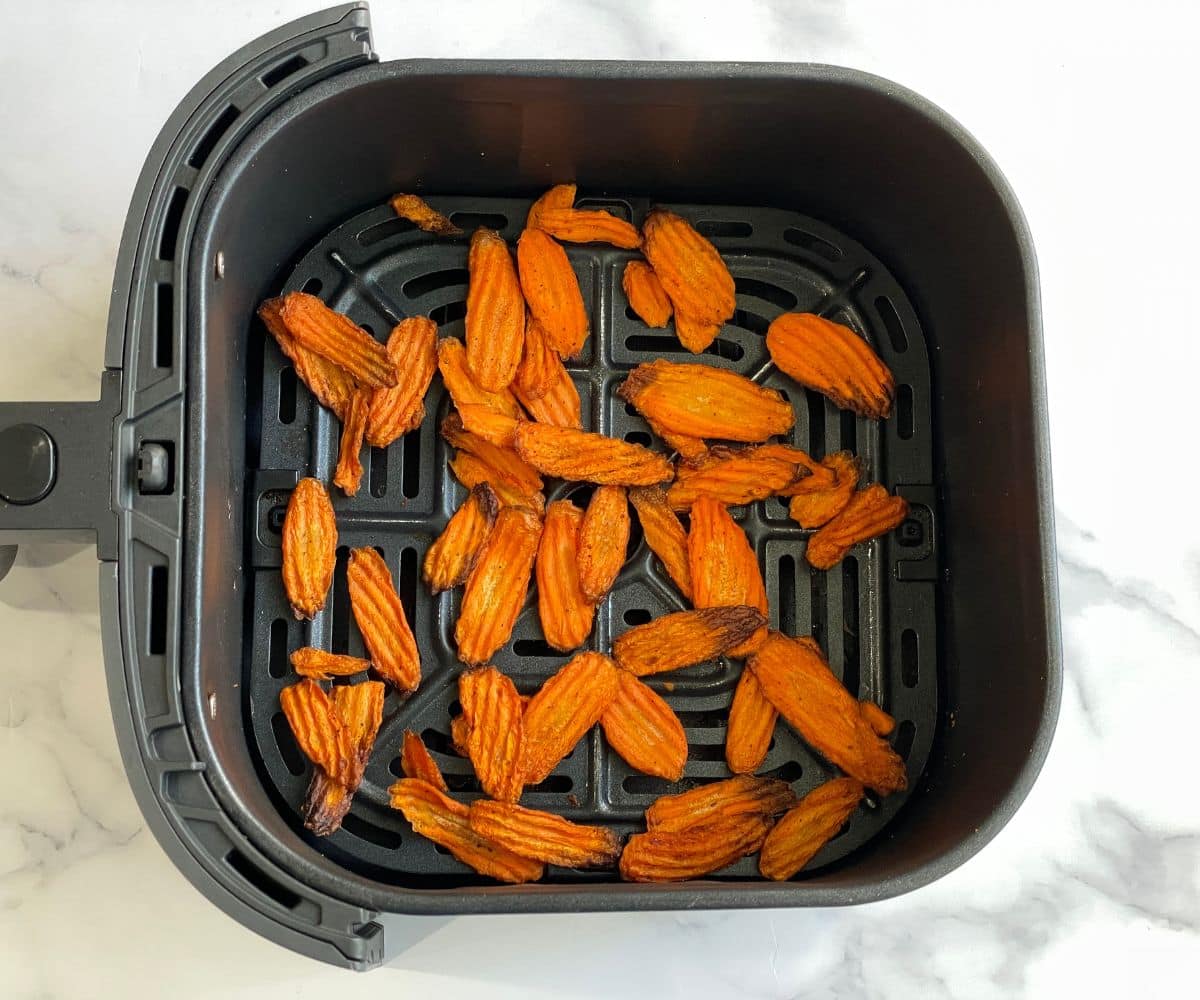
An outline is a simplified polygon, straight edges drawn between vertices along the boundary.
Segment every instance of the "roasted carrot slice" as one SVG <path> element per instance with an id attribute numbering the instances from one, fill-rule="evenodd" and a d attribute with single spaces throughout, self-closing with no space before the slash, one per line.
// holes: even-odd
<path id="1" fill-rule="evenodd" d="M 491 486 L 485 482 L 474 487 L 468 497 L 451 518 L 446 527 L 427 551 L 423 567 L 423 578 L 435 594 L 465 582 L 492 530 L 499 508 L 499 502 Z"/>
<path id="2" fill-rule="evenodd" d="M 507 244 L 494 230 L 479 228 L 472 237 L 468 257 L 470 276 L 465 324 L 467 367 L 475 383 L 487 392 L 499 392 L 507 388 L 514 378 L 524 348 L 526 308 L 520 285 Z"/>
<path id="3" fill-rule="evenodd" d="M 671 301 L 652 267 L 644 261 L 634 260 L 627 264 L 623 273 L 622 286 L 631 308 L 646 325 L 653 328 L 662 328 L 666 326 L 672 314 L 672 306 Z"/>
<path id="4" fill-rule="evenodd" d="M 425 414 L 424 399 L 437 365 L 437 324 L 424 317 L 411 317 L 394 326 L 385 349 L 397 372 L 398 382 L 395 387 L 375 390 L 371 398 L 365 440 L 373 447 L 386 447 L 404 434 L 420 426 Z"/>
<path id="5" fill-rule="evenodd" d="M 688 510 L 699 496 L 706 496 L 728 505 L 745 505 L 778 493 L 809 474 L 804 467 L 775 453 L 772 446 L 753 447 L 738 449 L 718 446 L 711 449 L 699 460 L 679 462 L 675 480 L 668 492 L 668 501 L 675 510 Z"/>
<path id="6" fill-rule="evenodd" d="M 482 788 L 487 795 L 502 801 L 515 802 L 520 796 L 523 785 L 521 762 L 523 736 L 522 703 L 511 679 L 491 666 L 466 671 L 459 678 L 459 697 L 467 730 L 466 749 Z"/>
<path id="7" fill-rule="evenodd" d="M 862 799 L 864 787 L 855 779 L 842 777 L 825 782 L 806 795 L 776 823 L 763 842 L 759 862 L 760 871 L 763 876 L 775 880 L 786 880 L 798 873 L 843 826 Z"/>
<path id="8" fill-rule="evenodd" d="M 556 185 L 534 203 L 527 217 L 527 227 L 542 230 L 561 240 L 580 243 L 602 242 L 627 249 L 634 249 L 641 245 L 641 236 L 637 229 L 629 223 L 603 210 L 582 210 L 574 208 L 576 185 Z"/>
<path id="9" fill-rule="evenodd" d="M 371 665 L 369 661 L 358 657 L 335 654 L 325 650 L 309 647 L 303 647 L 292 653 L 290 657 L 291 664 L 296 673 L 303 677 L 308 677 L 319 681 L 328 680 L 333 677 L 344 677 L 367 671 Z"/>
<path id="10" fill-rule="evenodd" d="M 790 496 L 788 515 L 803 528 L 816 528 L 825 524 L 843 510 L 853 496 L 863 469 L 863 462 L 848 452 L 842 451 L 829 456 L 821 461 L 821 467 L 829 473 L 829 477 L 810 476 L 800 480 L 780 493 Z"/>
<path id="11" fill-rule="evenodd" d="M 756 442 L 789 431 L 796 419 L 791 406 L 777 391 L 761 387 L 745 377 L 729 371 L 701 363 L 683 364 L 657 360 L 637 366 L 618 390 L 618 395 L 631 404 L 649 421 L 667 431 L 697 438 L 711 438 L 747 442 Z"/>
<path id="12" fill-rule="evenodd" d="M 305 827 L 318 836 L 326 836 L 336 831 L 350 808 L 354 794 L 358 788 L 381 724 L 385 690 L 381 682 L 367 681 L 359 684 L 340 686 L 334 689 L 332 697 L 333 708 L 344 729 L 348 732 L 355 757 L 349 784 L 342 784 L 320 769 L 315 772 L 308 788 L 303 808 Z"/>
<path id="13" fill-rule="evenodd" d="M 692 585 L 688 554 L 687 534 L 676 515 L 667 504 L 665 491 L 657 487 L 630 489 L 629 498 L 637 512 L 646 543 L 659 559 L 684 598 L 690 600 L 692 596 Z"/>
<path id="14" fill-rule="evenodd" d="M 280 693 L 280 705 L 301 751 L 311 761 L 336 781 L 344 785 L 350 785 L 356 782 L 357 756 L 353 734 L 343 725 L 328 694 L 313 680 L 306 678 L 295 684 L 284 688 Z"/>
<path id="15" fill-rule="evenodd" d="M 687 739 L 679 718 L 662 698 L 631 673 L 620 671 L 617 695 L 605 711 L 600 720 L 606 739 L 614 751 L 635 770 L 676 782 L 682 777 L 688 753 Z"/>
<path id="16" fill-rule="evenodd" d="M 580 527 L 578 560 L 580 587 L 589 601 L 596 603 L 608 593 L 624 563 L 631 525 L 625 488 L 618 486 L 600 486 L 593 494 Z"/>
<path id="17" fill-rule="evenodd" d="M 467 352 L 458 338 L 444 337 L 437 342 L 438 366 L 447 390 L 456 406 L 460 409 L 465 404 L 474 404 L 488 407 L 496 412 L 515 419 L 521 415 L 521 410 L 513 393 L 507 388 L 498 392 L 488 392 L 475 382 L 467 367 Z"/>
<path id="18" fill-rule="evenodd" d="M 774 734 L 778 713 L 774 706 L 764 695 L 753 671 L 743 668 L 729 711 L 726 738 L 726 760 L 730 770 L 736 774 L 754 774 L 766 758 Z"/>
<path id="19" fill-rule="evenodd" d="M 696 608 L 749 605 L 766 615 L 768 607 L 765 588 L 759 563 L 744 532 L 732 519 L 723 505 L 707 497 L 700 497 L 691 509 L 691 528 L 688 541 L 689 564 L 693 588 L 692 601 Z M 758 629 L 749 639 L 728 650 L 730 656 L 745 656 L 759 645 L 765 637 L 765 627 Z"/>
<path id="20" fill-rule="evenodd" d="M 579 825 L 555 814 L 508 803 L 479 800 L 470 805 L 469 821 L 472 829 L 492 842 L 530 860 L 572 868 L 608 867 L 615 863 L 621 852 L 620 841 L 612 831 L 603 827 Z"/>
<path id="21" fill-rule="evenodd" d="M 890 415 L 895 394 L 895 382 L 891 373 L 864 339 L 848 327 L 809 313 L 785 313 L 776 318 L 768 328 L 766 343 L 772 359 L 779 368 L 800 384 L 830 398 L 837 406 L 874 419 L 883 419 Z"/>
<path id="22" fill-rule="evenodd" d="M 457 409 L 463 428 L 470 433 L 500 447 L 511 448 L 518 420 L 499 413 L 479 404 L 464 404 Z"/>
<path id="23" fill-rule="evenodd" d="M 321 405 L 329 409 L 342 420 L 351 398 L 359 386 L 353 376 L 343 368 L 319 354 L 298 344 L 288 333 L 282 319 L 282 298 L 266 300 L 259 308 L 258 314 L 284 354 L 292 363 L 295 373 L 310 390 Z"/>
<path id="24" fill-rule="evenodd" d="M 569 500 L 559 500 L 548 505 L 537 558 L 536 571 L 539 616 L 546 641 L 554 648 L 564 652 L 577 648 L 585 641 L 591 630 L 595 607 L 581 591 L 578 564 L 578 537 L 584 514 Z"/>
<path id="25" fill-rule="evenodd" d="M 515 883 L 535 881 L 544 873 L 543 865 L 515 854 L 475 832 L 470 825 L 468 807 L 457 802 L 431 784 L 411 778 L 403 778 L 388 788 L 392 807 L 401 811 L 417 833 L 448 849 L 456 859 L 479 873 L 504 882 Z"/>
<path id="26" fill-rule="evenodd" d="M 703 439 L 673 432 L 663 428 L 652 420 L 646 420 L 652 431 L 666 443 L 668 447 L 677 452 L 682 460 L 695 461 L 701 459 L 707 454 L 708 448 Z"/>
<path id="27" fill-rule="evenodd" d="M 382 557 L 372 547 L 352 549 L 347 570 L 347 581 L 352 611 L 376 671 L 402 692 L 409 693 L 416 690 L 421 678 L 421 666 L 417 645 L 389 570 Z"/>
<path id="28" fill-rule="evenodd" d="M 414 730 L 405 730 L 401 751 L 401 767 L 405 777 L 422 780 L 434 786 L 443 792 L 449 792 L 444 778 L 420 736 Z"/>
<path id="29" fill-rule="evenodd" d="M 860 713 L 864 719 L 879 736 L 884 737 L 888 736 L 895 729 L 895 719 L 881 707 L 873 702 L 866 700 L 860 700 L 859 705 Z"/>
<path id="30" fill-rule="evenodd" d="M 527 422 L 519 425 L 515 435 L 516 450 L 525 461 L 544 474 L 573 481 L 582 481 L 605 485 L 651 485 L 670 480 L 674 472 L 672 465 L 664 456 L 634 443 L 615 439 L 599 434 L 545 424 Z"/>
<path id="31" fill-rule="evenodd" d="M 766 696 L 792 728 L 813 748 L 848 775 L 881 794 L 903 790 L 907 785 L 904 762 L 863 717 L 858 702 L 843 686 L 830 669 L 816 643 L 810 639 L 794 639 L 772 631 L 748 663 Z"/>
<path id="32" fill-rule="evenodd" d="M 588 334 L 588 318 L 578 280 L 564 249 L 548 235 L 539 229 L 525 229 L 518 242 L 517 254 L 521 285 L 531 315 L 540 325 L 551 346 L 563 357 L 577 357 L 581 351 Z"/>
<path id="33" fill-rule="evenodd" d="M 489 480 L 494 485 L 498 483 L 509 486 L 522 495 L 531 496 L 542 491 L 543 482 L 536 470 L 521 458 L 513 448 L 496 445 L 484 438 L 466 430 L 458 413 L 452 413 L 442 421 L 441 432 L 446 441 L 461 451 L 473 454 L 493 470 L 494 476 Z"/>
<path id="34" fill-rule="evenodd" d="M 669 832 L 654 830 L 635 835 L 627 841 L 620 860 L 619 869 L 624 880 L 640 882 L 676 881 L 696 878 L 718 870 L 759 849 L 770 828 L 770 821 L 758 815 L 750 815 L 731 820 L 720 819 L 703 826 Z"/>
<path id="35" fill-rule="evenodd" d="M 485 663 L 508 639 L 524 602 L 542 529 L 541 521 L 533 511 L 519 507 L 503 507 L 497 516 L 491 536 L 468 579 L 455 632 L 459 658 L 471 665 Z"/>
<path id="36" fill-rule="evenodd" d="M 514 385 L 514 391 L 518 399 L 534 420 L 540 423 L 560 427 L 582 429 L 581 401 L 577 387 L 561 360 L 556 356 L 554 364 L 554 380 L 544 395 L 535 398 L 528 395 L 519 379 Z"/>
<path id="37" fill-rule="evenodd" d="M 627 631 L 612 642 L 612 654 L 620 665 L 638 677 L 684 668 L 711 660 L 744 642 L 765 624 L 765 617 L 757 608 L 728 606 L 686 611 L 665 615 Z"/>
<path id="38" fill-rule="evenodd" d="M 343 425 L 339 446 L 339 455 L 333 481 L 347 496 L 355 496 L 360 485 L 363 472 L 360 455 L 364 439 L 372 395 L 372 390 L 360 390 L 351 399 Z"/>
<path id="39" fill-rule="evenodd" d="M 566 757 L 592 726 L 596 724 L 617 695 L 620 670 L 608 657 L 594 652 L 580 652 L 544 683 L 526 706 L 524 717 L 524 777 L 528 785 L 537 784 L 546 779 L 558 763 Z"/>
<path id="40" fill-rule="evenodd" d="M 436 211 L 416 194 L 399 193 L 390 198 L 390 205 L 398 216 L 412 222 L 424 231 L 441 236 L 455 236 L 462 235 L 463 231 L 446 216 Z"/>
<path id="41" fill-rule="evenodd" d="M 675 309 L 677 333 L 683 345 L 693 352 L 701 352 L 711 343 L 722 324 L 733 316 L 736 306 L 734 280 L 716 248 L 685 219 L 666 210 L 656 209 L 647 216 L 643 228 L 645 253 Z"/>
<path id="42" fill-rule="evenodd" d="M 549 392 L 558 378 L 562 367 L 561 357 L 552 344 L 541 322 L 530 313 L 526 321 L 526 336 L 524 353 L 517 372 L 516 383 L 523 395 L 530 399 L 540 399 Z"/>
<path id="43" fill-rule="evenodd" d="M 544 512 L 544 497 L 540 492 L 529 493 L 513 485 L 497 472 L 495 468 L 469 452 L 457 452 L 449 462 L 449 467 L 462 484 L 469 490 L 486 483 L 491 486 L 501 506 L 523 507 L 533 511 L 540 517 Z"/>
<path id="44" fill-rule="evenodd" d="M 326 596 L 331 585 L 336 561 L 337 532 L 334 512 L 327 492 L 319 480 L 308 477 L 300 480 L 290 496 L 282 530 L 282 575 L 286 593 L 297 618 L 311 618 L 324 607 Z"/>
<path id="45" fill-rule="evenodd" d="M 806 559 L 814 568 L 826 570 L 839 563 L 854 545 L 887 533 L 900 525 L 908 515 L 908 504 L 902 497 L 890 495 L 880 484 L 873 484 L 853 495 L 842 511 L 820 529 L 809 539 L 806 551 Z"/>
<path id="46" fill-rule="evenodd" d="M 384 347 L 368 333 L 347 317 L 328 308 L 318 297 L 301 292 L 291 292 L 284 296 L 278 310 L 278 316 L 288 334 L 295 342 L 342 367 L 364 388 L 382 388 L 396 385 L 397 375 Z"/>
<path id="47" fill-rule="evenodd" d="M 649 831 L 674 832 L 707 825 L 720 820 L 736 820 L 749 816 L 770 819 L 783 813 L 797 801 L 788 783 L 777 779 L 739 776 L 697 787 L 682 793 L 660 796 L 646 811 L 645 818 Z"/>

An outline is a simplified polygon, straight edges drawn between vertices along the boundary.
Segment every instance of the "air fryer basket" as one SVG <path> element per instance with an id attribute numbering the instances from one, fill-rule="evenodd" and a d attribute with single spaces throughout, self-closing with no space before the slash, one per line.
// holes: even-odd
<path id="1" fill-rule="evenodd" d="M 100 557 L 106 673 L 125 765 L 148 823 L 182 871 L 226 912 L 285 945 L 338 964 L 369 968 L 400 947 L 400 914 L 843 904 L 881 898 L 920 886 L 969 858 L 1008 820 L 1037 774 L 1057 716 L 1060 666 L 1036 272 L 1024 222 L 1004 181 L 979 147 L 938 110 L 892 84 L 851 71 L 810 65 L 374 62 L 364 4 L 315 14 L 264 37 L 217 67 L 185 100 L 152 150 L 131 207 L 114 285 L 102 396 L 97 404 L 0 404 L 0 544 L 41 532 L 94 534 Z M 909 498 L 914 515 L 895 535 L 862 548 L 831 574 L 808 573 L 800 533 L 774 500 L 747 510 L 742 520 L 764 563 L 775 624 L 817 635 L 846 682 L 895 713 L 913 788 L 865 807 L 796 882 L 753 881 L 750 861 L 685 886 L 624 886 L 609 875 L 552 870 L 545 885 L 490 885 L 418 837 L 385 804 L 399 730 L 414 726 L 443 748 L 457 670 L 449 637 L 457 596 L 431 597 L 417 579 L 418 558 L 460 498 L 435 427 L 447 408 L 436 380 L 426 425 L 389 449 L 372 451 L 361 495 L 336 500 L 342 546 L 379 545 L 397 578 L 421 644 L 427 681 L 406 706 L 390 695 L 377 751 L 344 830 L 320 842 L 301 829 L 296 810 L 308 777 L 276 710 L 289 650 L 308 641 L 358 650 L 341 589 L 310 628 L 289 619 L 278 576 L 280 507 L 299 474 L 328 475 L 336 453 L 336 425 L 307 395 L 252 315 L 263 296 L 304 286 L 382 335 L 400 315 L 431 314 L 448 334 L 462 333 L 465 242 L 432 240 L 393 217 L 383 202 L 395 190 L 421 190 L 468 229 L 482 218 L 515 239 L 532 196 L 568 177 L 597 202 L 638 222 L 651 203 L 670 204 L 696 222 L 723 252 L 737 281 L 738 312 L 704 359 L 789 391 L 797 412 L 796 443 L 818 453 L 853 446 L 876 478 Z M 791 308 L 825 312 L 867 335 L 898 376 L 898 415 L 884 424 L 850 419 L 766 366 L 762 334 L 771 317 Z M 636 440 L 648 430 L 611 392 L 629 368 L 676 346 L 626 315 L 618 278 L 627 253 L 609 248 L 570 247 L 593 320 L 588 352 L 574 373 L 591 427 Z M 628 770 L 593 734 L 527 801 L 629 831 L 660 786 Z M 688 726 L 690 782 L 723 776 L 721 720 L 738 668 L 719 662 L 685 672 L 668 695 Z M 598 616 L 594 645 L 677 601 L 635 533 L 619 587 Z M 529 691 L 555 668 L 528 606 L 497 663 Z M 807 789 L 828 772 L 783 725 L 764 768 Z M 442 756 L 450 781 L 468 795 L 475 786 L 464 761 Z"/>

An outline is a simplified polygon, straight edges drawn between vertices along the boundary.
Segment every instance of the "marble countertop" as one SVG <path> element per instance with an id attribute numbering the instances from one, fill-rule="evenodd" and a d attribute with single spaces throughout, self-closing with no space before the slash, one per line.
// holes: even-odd
<path id="1" fill-rule="evenodd" d="M 1195 14 L 1183 4 L 1144 2 L 1113 17 L 1027 0 L 984 11 L 959 3 L 627 2 L 375 3 L 375 44 L 381 55 L 830 61 L 880 73 L 923 93 L 963 122 L 995 156 L 1025 207 L 1041 259 L 1067 676 L 1057 737 L 1042 776 L 1020 813 L 978 857 L 930 888 L 860 909 L 453 919 L 390 967 L 360 978 L 294 955 L 244 929 L 203 899 L 172 866 L 142 823 L 117 755 L 101 665 L 95 555 L 29 545 L 0 590 L 0 968 L 0 996 L 10 999 L 100 997 L 373 997 L 730 996 L 909 997 L 1186 996 L 1200 978 L 1200 806 L 1184 763 L 1195 753 L 1194 696 L 1200 663 L 1200 525 L 1195 516 L 1197 474 L 1189 453 L 1199 352 L 1192 288 L 1200 210 L 1184 122 L 1186 95 L 1196 93 Z M 247 40 L 310 9 L 309 2 L 164 4 L 139 1 L 4 3 L 8 39 L 0 63 L 0 344 L 0 399 L 95 399 L 109 290 L 123 216 L 146 150 L 178 100 L 207 69 Z"/>

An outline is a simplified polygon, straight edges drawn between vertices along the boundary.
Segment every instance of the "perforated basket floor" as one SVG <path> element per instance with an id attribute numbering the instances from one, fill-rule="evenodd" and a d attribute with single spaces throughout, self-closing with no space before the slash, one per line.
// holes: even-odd
<path id="1" fill-rule="evenodd" d="M 469 763 L 452 752 L 448 732 L 460 670 L 452 638 L 462 588 L 433 598 L 418 577 L 423 553 L 466 494 L 446 468 L 447 448 L 436 432 L 449 401 L 436 375 L 422 428 L 390 446 L 364 455 L 364 486 L 353 500 L 333 491 L 339 531 L 338 567 L 332 600 L 310 625 L 293 620 L 280 580 L 279 530 L 288 490 L 301 474 L 331 479 L 340 426 L 309 394 L 259 327 L 253 339 L 248 418 L 248 612 L 243 675 L 252 750 L 282 811 L 323 853 L 365 876 L 412 888 L 490 884 L 412 830 L 387 804 L 386 789 L 399 773 L 398 750 L 405 727 L 421 732 L 454 793 L 465 800 L 480 794 Z M 907 763 L 911 789 L 930 754 L 936 716 L 936 559 L 929 368 L 925 340 L 906 296 L 884 267 L 860 245 L 814 219 L 774 209 L 671 205 L 717 245 L 736 280 L 738 311 L 700 361 L 741 372 L 788 395 L 797 413 L 792 442 L 818 456 L 846 447 L 866 459 L 870 477 L 907 497 L 913 514 L 893 535 L 858 547 L 830 573 L 811 571 L 803 557 L 806 536 L 776 499 L 735 510 L 763 564 L 773 626 L 795 635 L 814 634 L 850 691 L 881 703 L 899 722 L 892 741 Z M 395 577 L 422 654 L 423 684 L 406 703 L 390 692 L 374 754 L 343 829 L 321 840 L 302 831 L 299 813 L 310 773 L 277 706 L 279 690 L 293 681 L 287 654 L 306 643 L 361 655 L 364 650 L 349 608 L 343 572 L 349 548 L 370 545 L 381 550 Z M 345 222 L 305 256 L 283 289 L 315 293 L 383 339 L 400 317 L 420 314 L 437 320 L 442 335 L 464 336 L 467 238 L 433 239 L 381 206 Z M 527 790 L 521 802 L 626 833 L 638 829 L 644 808 L 659 794 L 725 778 L 724 720 L 742 664 L 723 660 L 648 680 L 678 712 L 688 734 L 689 757 L 683 782 L 675 785 L 633 772 L 606 745 L 597 727 L 544 783 Z M 585 355 L 572 368 L 588 428 L 646 444 L 654 442 L 643 420 L 614 394 L 631 367 L 660 356 L 688 361 L 671 330 L 649 330 L 628 311 L 620 274 L 633 253 L 602 246 L 566 246 L 592 319 Z M 883 424 L 858 419 L 796 385 L 770 365 L 764 337 L 771 319 L 788 310 L 816 311 L 864 333 L 897 377 L 895 416 Z M 607 651 L 614 634 L 685 605 L 643 541 L 635 514 L 628 561 L 612 593 L 599 608 L 589 647 Z M 567 659 L 543 642 L 532 592 L 509 642 L 492 660 L 529 694 Z M 880 801 L 871 796 L 799 877 L 844 858 L 878 835 L 907 798 L 901 793 Z M 761 773 L 789 780 L 800 795 L 835 774 L 781 722 Z M 530 204 L 524 200 L 429 198 L 468 232 L 487 224 L 515 244 Z M 639 224 L 651 205 L 643 199 L 590 200 Z M 614 880 L 615 874 L 550 868 L 546 878 L 557 883 Z M 751 856 L 711 877 L 736 881 L 758 874 Z M 583 503 L 591 489 L 548 480 L 548 500 L 568 493 Z"/>

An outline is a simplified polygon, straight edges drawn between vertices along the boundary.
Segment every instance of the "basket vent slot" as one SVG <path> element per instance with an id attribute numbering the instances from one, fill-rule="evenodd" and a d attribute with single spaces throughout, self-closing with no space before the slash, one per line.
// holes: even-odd
<path id="1" fill-rule="evenodd" d="M 892 348 L 897 353 L 904 353 L 908 347 L 908 342 L 901 321 L 891 300 L 885 296 L 880 296 L 875 299 L 875 306 L 882 320 Z"/>
<path id="2" fill-rule="evenodd" d="M 256 889 L 284 908 L 290 910 L 300 905 L 301 897 L 264 872 L 240 852 L 235 849 L 226 854 L 225 860 L 242 878 Z"/>
<path id="3" fill-rule="evenodd" d="M 789 291 L 771 283 L 747 277 L 736 277 L 735 282 L 736 293 L 754 297 L 771 303 L 784 312 L 794 310 L 798 303 L 797 297 Z"/>
<path id="4" fill-rule="evenodd" d="M 897 389 L 896 401 L 897 433 L 901 440 L 908 440 L 912 438 L 914 430 L 913 395 L 912 387 L 907 384 L 900 384 Z"/>
<path id="5" fill-rule="evenodd" d="M 369 247 L 390 238 L 416 229 L 416 225 L 407 219 L 396 217 L 369 227 L 360 232 L 356 238 L 360 246 Z"/>
<path id="6" fill-rule="evenodd" d="M 806 250 L 831 262 L 836 262 L 842 259 L 843 255 L 842 250 L 825 240 L 813 234 L 795 227 L 784 230 L 783 239 L 790 244 Z"/>
<path id="7" fill-rule="evenodd" d="M 674 335 L 655 335 L 635 334 L 626 338 L 625 345 L 628 350 L 634 352 L 645 352 L 658 355 L 665 354 L 691 354 Z M 746 353 L 741 345 L 733 341 L 718 337 L 704 350 L 704 354 L 718 357 L 732 361 L 740 361 Z"/>
<path id="8" fill-rule="evenodd" d="M 173 285 L 165 282 L 156 285 L 155 315 L 154 366 L 161 369 L 169 369 L 173 363 L 174 334 L 173 325 Z"/>
<path id="9" fill-rule="evenodd" d="M 385 829 L 365 820 L 351 812 L 344 817 L 341 826 L 348 832 L 358 838 L 390 850 L 398 850 L 404 841 L 398 833 Z"/>
<path id="10" fill-rule="evenodd" d="M 796 635 L 796 563 L 793 555 L 785 554 L 778 559 L 778 612 L 779 630 L 786 635 L 792 636 Z"/>
<path id="11" fill-rule="evenodd" d="M 908 757 L 911 752 L 915 735 L 915 724 L 909 720 L 904 720 L 898 725 L 895 742 L 895 750 L 900 757 L 907 761 Z"/>
<path id="12" fill-rule="evenodd" d="M 189 193 L 187 189 L 182 187 L 176 187 L 171 194 L 166 210 L 164 214 L 159 246 L 159 259 L 166 261 L 172 261 L 175 257 L 175 250 L 184 209 Z"/>
<path id="13" fill-rule="evenodd" d="M 275 678 L 281 678 L 285 676 L 288 668 L 288 627 L 286 619 L 276 618 L 271 625 L 269 644 L 268 666 L 270 675 Z"/>
<path id="14" fill-rule="evenodd" d="M 508 224 L 508 219 L 506 215 L 495 213 L 461 212 L 455 212 L 450 215 L 451 221 L 466 232 L 470 233 L 479 228 L 488 228 L 498 232 L 504 230 Z"/>
<path id="15" fill-rule="evenodd" d="M 421 430 L 415 430 L 405 436 L 403 440 L 402 463 L 402 493 L 405 498 L 412 499 L 419 495 L 421 482 L 420 467 L 421 445 Z"/>
<path id="16" fill-rule="evenodd" d="M 411 299 L 416 299 L 435 291 L 446 288 L 467 286 L 469 282 L 469 271 L 464 268 L 451 268 L 432 272 L 415 277 L 405 282 L 402 286 L 402 291 L 405 296 Z"/>
<path id="17" fill-rule="evenodd" d="M 701 235 L 711 238 L 742 238 L 749 237 L 753 232 L 753 226 L 745 221 L 731 220 L 701 220 L 696 222 L 694 227 Z"/>
<path id="18" fill-rule="evenodd" d="M 652 615 L 648 610 L 641 608 L 630 608 L 625 611 L 623 615 L 623 619 L 627 625 L 634 627 L 649 623 L 652 619 Z"/>
<path id="19" fill-rule="evenodd" d="M 298 380 L 294 368 L 289 365 L 280 369 L 279 377 L 278 419 L 281 424 L 287 425 L 294 422 L 297 410 L 297 388 Z"/>
<path id="20" fill-rule="evenodd" d="M 918 638 L 917 634 L 912 628 L 904 630 L 901 635 L 901 678 L 904 685 L 909 688 L 916 688 L 919 678 L 919 657 Z"/>
<path id="21" fill-rule="evenodd" d="M 198 143 L 187 163 L 194 168 L 199 169 L 208 158 L 219 141 L 241 114 L 235 106 L 228 106 L 212 124 Z"/>
<path id="22" fill-rule="evenodd" d="M 842 586 L 842 625 L 843 665 L 842 680 L 844 685 L 851 694 L 858 698 L 860 682 L 859 611 L 859 573 L 858 560 L 852 556 L 847 556 L 841 562 Z"/>
<path id="23" fill-rule="evenodd" d="M 814 458 L 822 458 L 825 454 L 825 406 L 824 399 L 820 394 L 806 389 L 805 393 L 808 415 L 809 439 L 809 446 L 808 450 Z"/>
<path id="24" fill-rule="evenodd" d="M 149 610 L 148 623 L 147 650 L 150 655 L 160 656 L 165 654 L 167 642 L 168 600 L 168 568 L 164 565 L 151 566 L 148 585 L 149 593 L 148 606 Z"/>
<path id="25" fill-rule="evenodd" d="M 308 61 L 304 56 L 297 54 L 278 64 L 271 69 L 262 74 L 261 79 L 265 87 L 272 88 L 276 86 L 284 80 L 308 66 Z"/>
<path id="26" fill-rule="evenodd" d="M 350 550 L 345 546 L 339 546 L 336 551 L 336 556 L 331 613 L 332 620 L 331 637 L 331 651 L 338 654 L 346 654 L 349 649 L 350 625 L 351 612 L 346 575 Z"/>
<path id="27" fill-rule="evenodd" d="M 369 459 L 370 468 L 368 480 L 369 491 L 372 497 L 381 498 L 385 496 L 387 491 L 388 457 L 388 448 L 370 448 Z"/>
<path id="28" fill-rule="evenodd" d="M 289 772 L 295 776 L 304 774 L 306 764 L 302 753 L 297 745 L 289 724 L 283 712 L 278 712 L 273 715 L 271 722 L 273 734 L 282 759 Z"/>

